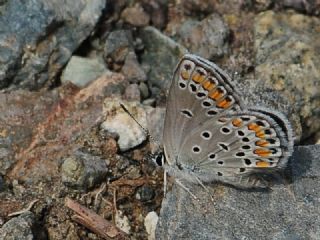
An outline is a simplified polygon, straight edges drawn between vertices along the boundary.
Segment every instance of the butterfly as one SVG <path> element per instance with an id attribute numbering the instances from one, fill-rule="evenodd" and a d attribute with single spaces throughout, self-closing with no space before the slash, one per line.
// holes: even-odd
<path id="1" fill-rule="evenodd" d="M 164 166 L 169 175 L 194 183 L 210 183 L 216 181 L 240 187 L 254 187 L 262 183 L 255 177 L 285 167 L 293 150 L 293 135 L 292 128 L 287 118 L 281 113 L 272 109 L 255 106 L 247 106 L 241 98 L 241 94 L 231 82 L 231 78 L 214 63 L 195 55 L 187 54 L 179 62 L 174 73 L 168 96 L 163 134 L 163 147 L 166 164 Z"/>

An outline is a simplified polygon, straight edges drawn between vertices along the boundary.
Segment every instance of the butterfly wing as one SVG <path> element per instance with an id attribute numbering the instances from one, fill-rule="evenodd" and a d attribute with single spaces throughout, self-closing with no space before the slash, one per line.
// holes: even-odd
<path id="1" fill-rule="evenodd" d="M 177 169 L 187 172 L 206 182 L 216 180 L 234 182 L 240 176 L 244 176 L 267 169 L 274 169 L 284 166 L 292 151 L 292 131 L 288 121 L 282 114 L 268 109 L 246 109 L 241 101 L 237 92 L 230 82 L 230 77 L 215 65 L 199 57 L 187 54 L 177 66 L 169 95 L 165 124 L 164 139 L 164 146 L 168 163 Z"/>
<path id="2" fill-rule="evenodd" d="M 182 59 L 177 66 L 174 73 L 167 101 L 166 114 L 163 141 L 167 160 L 170 165 L 174 164 L 181 149 L 182 140 L 188 135 L 189 131 L 195 127 L 198 122 L 203 122 L 212 117 L 227 109 L 237 110 L 241 109 L 242 104 L 237 96 L 235 89 L 230 83 L 228 76 L 220 69 L 216 65 L 194 55 L 187 54 Z"/>

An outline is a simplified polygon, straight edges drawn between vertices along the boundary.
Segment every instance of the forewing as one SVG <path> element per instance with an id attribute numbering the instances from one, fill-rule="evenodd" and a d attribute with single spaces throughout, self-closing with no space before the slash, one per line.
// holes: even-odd
<path id="1" fill-rule="evenodd" d="M 214 64 L 202 58 L 192 55 L 185 55 L 178 65 L 174 73 L 167 101 L 166 115 L 163 141 L 168 163 L 172 165 L 176 161 L 177 157 L 181 151 L 181 148 L 185 138 L 188 138 L 189 133 L 201 123 L 216 119 L 221 115 L 227 112 L 235 112 L 244 109 L 243 104 L 240 100 L 236 91 L 230 82 L 230 77 Z"/>

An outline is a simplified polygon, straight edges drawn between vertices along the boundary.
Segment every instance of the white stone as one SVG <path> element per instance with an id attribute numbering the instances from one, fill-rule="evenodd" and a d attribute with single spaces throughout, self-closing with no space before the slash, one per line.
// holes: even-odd
<path id="1" fill-rule="evenodd" d="M 131 228 L 128 217 L 124 215 L 122 211 L 120 210 L 118 210 L 115 215 L 115 222 L 116 226 L 124 232 L 128 234 L 130 234 Z"/>
<path id="2" fill-rule="evenodd" d="M 148 234 L 148 240 L 155 240 L 155 233 L 156 227 L 158 220 L 158 216 L 156 212 L 152 211 L 153 212 L 149 212 L 145 218 L 144 223 L 144 225 Z"/>
<path id="3" fill-rule="evenodd" d="M 118 143 L 119 147 L 121 151 L 125 151 L 132 148 L 137 146 L 146 140 L 146 135 L 143 129 L 133 120 L 131 116 L 123 110 L 120 106 L 120 102 L 122 102 L 135 119 L 144 127 L 148 126 L 147 125 L 147 115 L 145 110 L 142 105 L 136 102 L 126 102 L 116 99 L 107 98 L 104 102 L 104 113 L 107 119 L 101 124 L 101 128 L 108 131 L 108 132 L 117 134 L 119 136 Z"/>

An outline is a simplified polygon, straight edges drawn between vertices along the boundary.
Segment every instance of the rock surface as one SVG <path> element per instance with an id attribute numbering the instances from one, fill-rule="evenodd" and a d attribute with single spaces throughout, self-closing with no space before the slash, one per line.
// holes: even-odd
<path id="1" fill-rule="evenodd" d="M 279 176 L 277 183 L 268 191 L 240 190 L 230 187 L 218 185 L 209 188 L 213 196 L 213 202 L 207 194 L 200 186 L 188 186 L 192 193 L 199 197 L 199 201 L 194 200 L 187 192 L 180 187 L 174 186 L 172 190 L 167 193 L 167 197 L 164 199 L 156 232 L 156 239 L 195 239 L 199 240 L 210 239 L 275 239 L 279 240 L 306 239 L 318 239 L 320 232 L 320 214 L 319 201 L 320 197 L 319 178 L 320 166 L 319 162 L 320 156 L 320 145 L 304 146 L 296 147 L 289 168 L 292 173 L 292 177 L 291 181 L 281 180 L 284 176 Z"/>
<path id="2" fill-rule="evenodd" d="M 124 111 L 120 106 L 120 100 L 106 99 L 104 105 L 104 111 L 106 115 L 106 120 L 101 124 L 101 128 L 111 133 L 117 134 L 118 138 L 118 144 L 121 151 L 125 151 L 132 148 L 137 146 L 146 140 L 146 135 L 142 128 L 135 122 L 129 114 Z M 128 110 L 142 126 L 146 126 L 147 117 L 146 112 L 141 105 L 139 105 L 135 102 L 123 102 L 124 105 Z"/>
<path id="3" fill-rule="evenodd" d="M 274 89 L 280 93 L 286 100 L 298 113 L 305 128 L 303 133 L 303 137 L 307 137 L 320 128 L 320 121 L 318 121 L 318 106 L 320 106 L 320 97 L 319 93 L 320 85 L 319 79 L 320 73 L 316 66 L 320 66 L 320 43 L 318 40 L 320 36 L 319 28 L 315 27 L 320 25 L 320 21 L 318 18 L 306 16 L 292 12 L 287 12 L 279 14 L 272 11 L 267 11 L 257 16 L 255 23 L 255 38 L 256 66 L 255 70 L 257 83 L 257 86 Z"/>
<path id="4" fill-rule="evenodd" d="M 35 223 L 34 214 L 31 212 L 27 211 L 21 215 L 13 218 L 4 224 L 0 229 L 0 239 L 5 240 L 12 240 L 16 239 L 23 240 L 31 240 L 35 238 L 34 233 L 33 235 L 32 228 L 34 227 Z"/>
<path id="5" fill-rule="evenodd" d="M 99 183 L 99 184 L 106 179 L 106 176 L 108 171 L 106 161 L 96 156 L 93 156 L 89 154 L 83 153 L 80 151 L 76 151 L 69 157 L 65 159 L 61 167 L 62 181 L 65 185 L 75 189 L 87 190 L 92 188 Z"/>
<path id="6" fill-rule="evenodd" d="M 213 60 L 213 59 L 221 57 L 229 51 L 228 46 L 229 31 L 228 27 L 224 22 L 222 18 L 217 14 L 211 14 L 206 18 L 199 22 L 197 21 L 185 21 L 182 25 L 179 31 L 179 36 L 181 41 L 183 45 L 187 47 L 189 51 L 204 58 Z"/>
<path id="7" fill-rule="evenodd" d="M 91 82 L 95 80 L 104 74 L 108 71 L 105 65 L 102 61 L 103 60 L 96 59 L 92 59 L 75 56 L 73 56 L 68 63 L 61 77 L 61 81 L 62 83 L 71 82 L 75 85 L 81 88 L 87 86 Z"/>
<path id="8" fill-rule="evenodd" d="M 187 51 L 184 47 L 173 41 L 173 40 L 166 36 L 156 29 L 152 27 L 145 27 L 141 32 L 141 37 L 145 46 L 145 51 L 141 59 L 144 66 L 149 69 L 148 75 L 148 82 L 164 90 L 168 88 L 171 82 L 174 69 L 172 67 L 176 65 L 178 61 Z"/>
<path id="9" fill-rule="evenodd" d="M 3 117 L 9 116 L 14 119 L 20 119 L 19 116 L 36 112 L 38 113 L 37 118 L 33 118 L 27 119 L 32 123 L 28 124 L 22 121 L 16 123 L 20 128 L 16 128 L 15 131 L 9 131 L 11 126 L 5 126 L 9 134 L 5 135 L 9 138 L 13 134 L 25 144 L 14 145 L 18 143 L 8 145 L 9 149 L 16 152 L 12 160 L 15 164 L 7 174 L 10 179 L 17 179 L 26 182 L 32 183 L 45 180 L 49 180 L 58 173 L 61 161 L 65 157 L 73 153 L 74 149 L 79 147 L 78 139 L 94 126 L 101 117 L 104 96 L 115 96 L 123 93 L 122 89 L 126 84 L 122 75 L 113 73 L 110 73 L 98 79 L 87 87 L 80 90 L 74 86 L 64 85 L 57 91 L 50 93 L 57 95 L 55 101 L 47 103 L 42 101 L 40 93 L 29 94 L 33 97 L 26 100 L 22 98 L 18 100 L 22 103 L 22 112 L 14 112 L 20 108 L 14 109 L 9 109 L 1 112 Z M 24 112 L 30 107 L 30 112 Z M 13 112 L 16 116 L 11 116 Z"/>
<path id="10" fill-rule="evenodd" d="M 73 53 L 79 46 L 90 34 L 93 30 L 105 6 L 105 1 L 101 0 L 85 1 L 65 1 L 61 0 L 53 1 L 44 1 L 40 0 L 32 1 L 24 1 L 14 0 L 12 1 L 7 1 L 4 13 L 0 15 L 0 24 L 1 28 L 0 41 L 0 81 L 0 88 L 11 86 L 15 87 L 33 89 L 38 89 L 44 86 L 50 86 L 56 81 L 56 77 L 60 72 Z"/>

